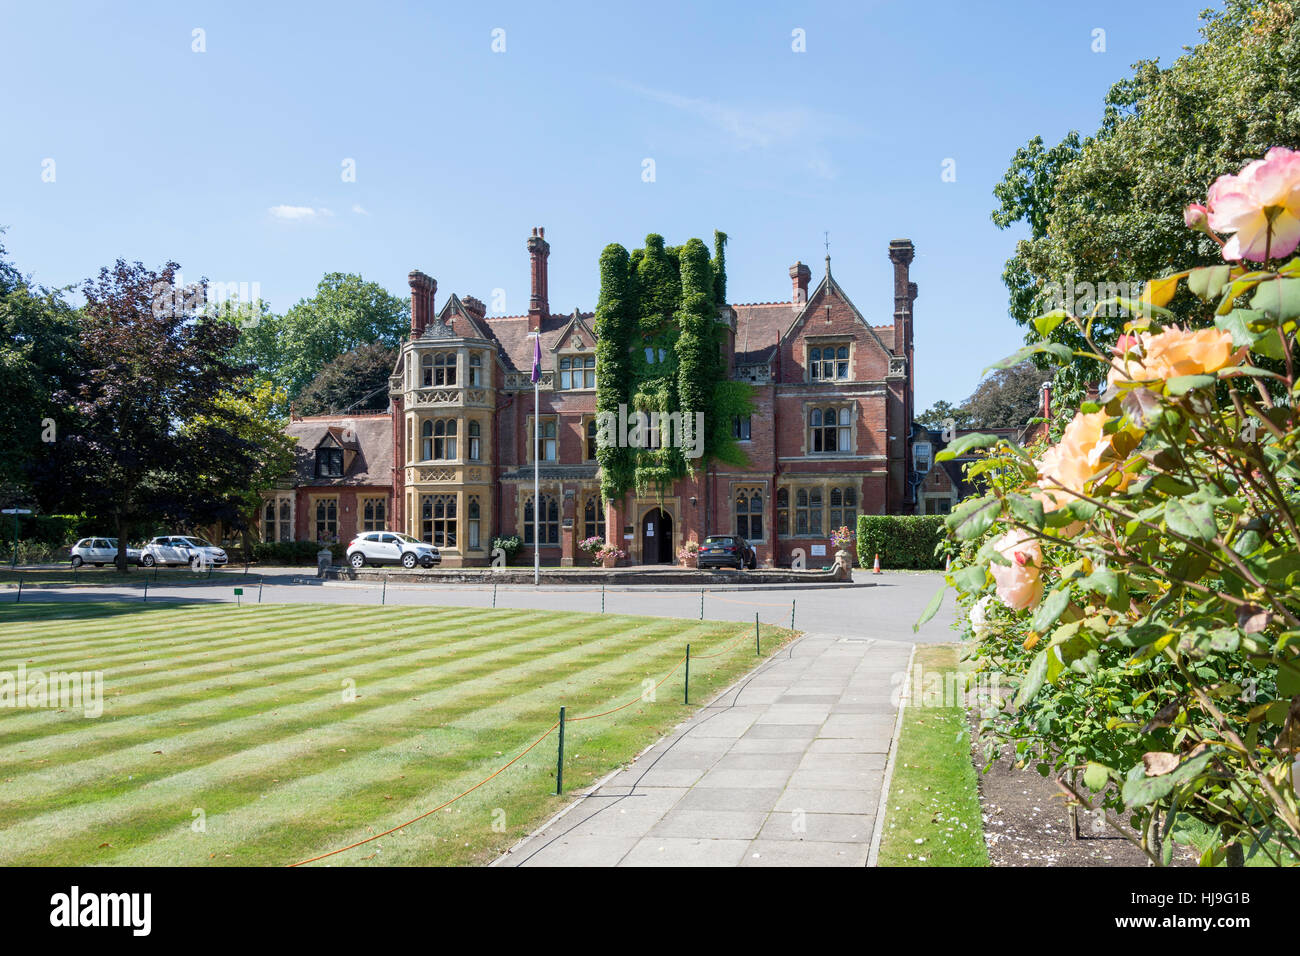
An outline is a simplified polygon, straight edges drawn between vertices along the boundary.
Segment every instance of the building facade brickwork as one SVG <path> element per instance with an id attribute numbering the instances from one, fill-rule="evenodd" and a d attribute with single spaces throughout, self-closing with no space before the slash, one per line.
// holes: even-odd
<path id="1" fill-rule="evenodd" d="M 729 375 L 752 386 L 753 413 L 730 424 L 748 460 L 743 468 L 702 460 L 696 473 L 652 494 L 602 501 L 596 454 L 596 342 L 592 312 L 551 313 L 548 298 L 548 243 L 543 229 L 534 229 L 527 241 L 531 287 L 527 314 L 490 317 L 480 299 L 451 295 L 435 310 L 436 280 L 420 271 L 410 273 L 411 328 L 391 378 L 389 412 L 383 415 L 294 417 L 289 428 L 300 445 L 292 487 L 269 495 L 262 523 L 263 536 L 335 534 L 339 540 L 376 525 L 377 501 L 383 497 L 382 527 L 431 541 L 442 549 L 444 566 L 487 565 L 494 537 L 519 535 L 527 563 L 538 546 L 544 564 L 565 566 L 588 561 L 579 544 L 597 536 L 628 552 L 627 564 L 673 563 L 683 543 L 717 533 L 739 533 L 753 542 L 761 564 L 787 566 L 800 554 L 811 567 L 832 561 L 831 533 L 863 513 L 915 513 L 919 481 L 911 450 L 914 378 L 913 318 L 917 287 L 909 278 L 914 251 L 910 240 L 893 240 L 888 249 L 894 272 L 891 322 L 873 325 L 840 287 L 827 256 L 824 274 L 814 287 L 810 267 L 798 261 L 790 269 L 791 295 L 788 301 L 730 305 L 723 312 Z M 536 409 L 532 382 L 533 334 L 539 335 L 542 359 Z M 534 503 L 534 453 L 539 457 L 540 504 Z M 332 474 L 341 453 L 343 472 Z"/>

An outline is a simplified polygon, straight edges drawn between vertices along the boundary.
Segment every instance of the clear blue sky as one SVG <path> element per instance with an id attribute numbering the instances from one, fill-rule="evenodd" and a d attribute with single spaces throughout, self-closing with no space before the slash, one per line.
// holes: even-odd
<path id="1" fill-rule="evenodd" d="M 634 249 L 653 230 L 673 243 L 726 231 L 731 301 L 768 301 L 789 297 L 788 265 L 801 258 L 820 276 L 828 230 L 835 275 L 871 322 L 888 323 L 892 308 L 887 241 L 907 236 L 917 244 L 917 406 L 966 397 L 984 366 L 1019 346 L 1022 333 L 1008 317 L 1000 272 L 1018 234 L 991 225 L 992 191 L 1015 149 L 1036 133 L 1055 143 L 1068 129 L 1095 130 L 1105 92 L 1140 57 L 1170 61 L 1197 38 L 1197 14 L 1210 0 L 982 3 L 962 2 L 624 4 L 498 3 L 4 3 L 0 13 L 8 92 L 5 137 L 0 143 L 0 220 L 11 259 L 43 284 L 77 283 L 116 258 L 181 262 L 187 278 L 256 283 L 276 312 L 307 296 L 325 271 L 353 271 L 405 295 L 407 271 L 417 266 L 438 279 L 440 304 L 452 291 L 489 299 L 501 287 L 511 314 L 527 308 L 528 272 L 524 242 L 532 226 L 545 225 L 551 245 L 551 310 L 595 307 L 598 252 L 612 240 Z M 205 30 L 206 53 L 192 53 L 194 28 Z M 1095 28 L 1105 29 L 1106 52 L 1091 52 Z M 493 29 L 505 29 L 505 53 L 492 52 Z M 941 181 L 942 162 L 955 159 L 956 182 Z M 791 50 L 795 28 L 806 31 L 806 53 Z M 656 182 L 641 181 L 645 158 L 655 160 Z M 356 162 L 356 182 L 342 181 L 342 162 Z M 45 159 L 55 160 L 55 182 L 41 182 Z"/>

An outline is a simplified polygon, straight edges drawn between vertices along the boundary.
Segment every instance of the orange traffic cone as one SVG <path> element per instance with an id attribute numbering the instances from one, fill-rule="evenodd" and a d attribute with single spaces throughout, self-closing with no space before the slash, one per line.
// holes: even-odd
<path id="1" fill-rule="evenodd" d="M 879 554 L 875 553 L 873 568 L 872 574 L 881 574 L 881 567 L 880 563 Z"/>

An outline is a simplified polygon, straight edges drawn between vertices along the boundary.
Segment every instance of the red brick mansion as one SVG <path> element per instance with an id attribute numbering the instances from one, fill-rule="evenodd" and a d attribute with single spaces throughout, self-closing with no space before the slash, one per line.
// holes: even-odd
<path id="1" fill-rule="evenodd" d="M 531 265 L 531 298 L 525 315 L 489 316 L 483 301 L 454 295 L 435 306 L 436 280 L 419 271 L 410 273 L 411 328 L 390 381 L 389 410 L 377 415 L 294 417 L 288 429 L 298 441 L 298 462 L 291 486 L 267 496 L 260 522 L 263 540 L 347 540 L 360 530 L 400 530 L 440 546 L 445 567 L 487 564 L 494 536 L 518 535 L 525 544 L 519 559 L 531 563 L 535 545 L 548 566 L 587 563 L 577 544 L 593 535 L 612 541 L 636 564 L 675 562 L 682 543 L 713 533 L 736 532 L 753 542 L 762 565 L 788 565 L 799 548 L 813 567 L 831 561 L 830 532 L 854 524 L 857 513 L 913 513 L 919 482 L 912 455 L 914 285 L 908 276 L 915 249 L 907 239 L 888 245 L 894 273 L 891 321 L 875 325 L 856 307 L 827 267 L 814 287 L 810 267 L 799 262 L 790 267 L 791 293 L 788 301 L 729 305 L 719 314 L 730 376 L 753 385 L 754 413 L 732 421 L 732 431 L 749 457 L 745 468 L 709 462 L 659 495 L 628 495 L 602 503 L 597 461 L 596 364 L 592 313 L 552 314 L 548 298 L 548 241 L 540 228 L 526 241 Z M 542 374 L 536 411 L 532 386 L 533 332 L 541 332 Z M 533 454 L 540 456 L 541 502 L 533 502 Z M 540 434 L 535 450 L 530 439 L 536 413 Z"/>

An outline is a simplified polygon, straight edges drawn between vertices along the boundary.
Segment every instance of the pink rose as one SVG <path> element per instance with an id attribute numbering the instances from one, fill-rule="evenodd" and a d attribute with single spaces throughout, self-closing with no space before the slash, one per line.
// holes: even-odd
<path id="1" fill-rule="evenodd" d="M 1021 532 L 1012 530 L 1000 538 L 995 546 L 999 552 L 1010 561 L 1010 565 L 1002 565 L 995 562 L 989 566 L 996 583 L 995 593 L 998 599 L 1012 610 L 1023 610 L 1036 606 L 1041 599 L 1044 590 L 1041 575 L 1042 551 L 1038 540 Z"/>
<path id="2" fill-rule="evenodd" d="M 1283 257 L 1293 252 L 1300 243 L 1300 153 L 1283 147 L 1273 147 L 1263 159 L 1248 163 L 1239 174 L 1220 176 L 1211 187 L 1207 198 L 1208 226 L 1215 231 L 1234 234 L 1223 247 L 1222 256 L 1231 262 L 1246 259 L 1261 263 L 1268 257 Z"/>
<path id="3" fill-rule="evenodd" d="M 1202 230 L 1207 226 L 1208 210 L 1204 205 L 1193 203 L 1187 205 L 1184 209 L 1184 218 L 1185 224 L 1189 229 L 1198 230 Z"/>

